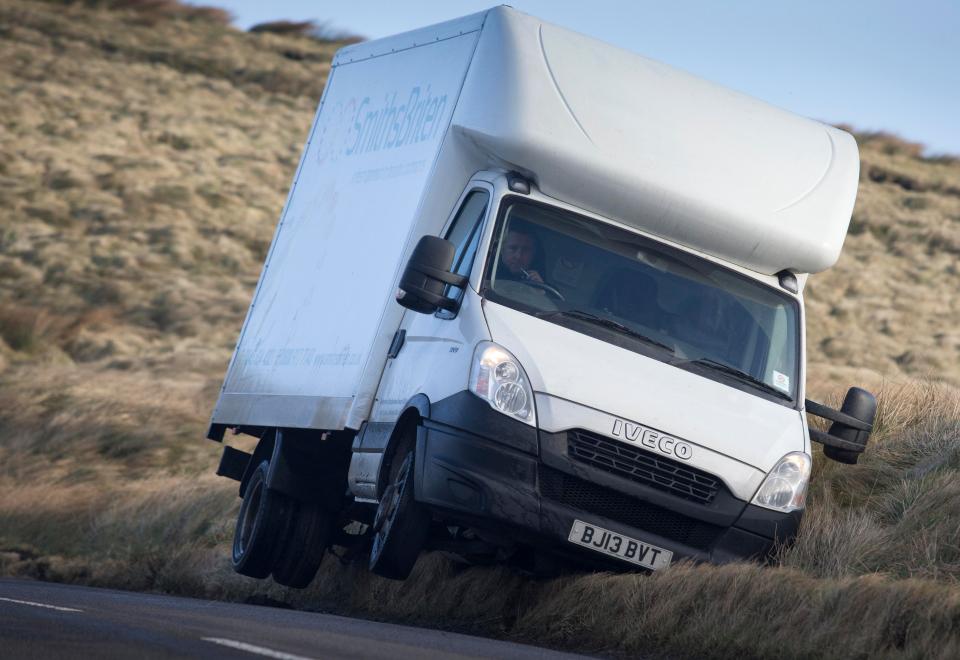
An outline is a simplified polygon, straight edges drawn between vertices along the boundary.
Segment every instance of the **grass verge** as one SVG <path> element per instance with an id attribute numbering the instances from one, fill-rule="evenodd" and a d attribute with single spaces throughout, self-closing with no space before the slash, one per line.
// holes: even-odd
<path id="1" fill-rule="evenodd" d="M 880 395 L 880 412 L 872 445 L 857 467 L 829 463 L 818 454 L 809 507 L 798 543 L 781 552 L 774 567 L 739 564 L 718 567 L 681 563 L 655 575 L 584 574 L 537 581 L 502 568 L 462 568 L 438 554 L 422 557 L 410 581 L 399 583 L 377 578 L 358 565 L 343 565 L 329 556 L 312 587 L 300 592 L 234 575 L 227 559 L 237 501 L 234 484 L 211 476 L 216 446 L 193 455 L 194 473 L 173 475 L 163 470 L 135 479 L 123 472 L 164 465 L 163 453 L 134 460 L 119 454 L 81 474 L 55 462 L 42 469 L 26 457 L 43 458 L 47 448 L 77 435 L 77 427 L 48 426 L 42 435 L 7 423 L 3 445 L 17 452 L 0 479 L 0 574 L 240 601 L 270 598 L 303 608 L 456 630 L 583 651 L 615 655 L 651 653 L 693 658 L 762 657 L 839 657 L 952 658 L 960 654 L 960 393 L 946 385 L 915 382 L 884 387 Z M 43 469 L 56 478 L 25 480 L 16 475 Z M 126 406 L 131 407 L 138 380 L 131 376 Z M 110 415 L 89 400 L 80 400 L 84 409 Z M 197 393 L 183 388 L 181 406 Z"/>

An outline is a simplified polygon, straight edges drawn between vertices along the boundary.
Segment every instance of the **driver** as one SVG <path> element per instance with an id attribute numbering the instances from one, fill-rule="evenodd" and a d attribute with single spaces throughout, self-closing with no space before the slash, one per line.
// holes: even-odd
<path id="1" fill-rule="evenodd" d="M 520 223 L 512 223 L 508 231 L 501 251 L 500 264 L 498 271 L 498 277 L 507 280 L 526 280 L 542 284 L 546 284 L 541 274 L 543 257 L 539 242 L 533 231 L 528 225 Z"/>

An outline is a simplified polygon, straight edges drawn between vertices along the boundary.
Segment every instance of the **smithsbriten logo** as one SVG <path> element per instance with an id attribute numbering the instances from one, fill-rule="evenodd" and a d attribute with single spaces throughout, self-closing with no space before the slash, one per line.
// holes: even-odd
<path id="1" fill-rule="evenodd" d="M 629 422 L 619 419 L 614 420 L 612 435 L 656 451 L 687 461 L 692 455 L 692 449 L 690 445 L 673 437 L 662 434 L 657 431 Z"/>
<path id="2" fill-rule="evenodd" d="M 432 84 L 415 85 L 407 91 L 393 90 L 379 95 L 335 101 L 323 108 L 316 135 L 312 138 L 317 142 L 313 148 L 318 162 L 335 162 L 341 158 L 416 145 L 439 138 L 449 122 L 448 94 L 433 91 Z"/>
<path id="3" fill-rule="evenodd" d="M 447 103 L 447 95 L 432 95 L 430 84 L 422 91 L 420 86 L 416 86 L 408 93 L 406 102 L 398 103 L 398 93 L 386 94 L 379 105 L 366 96 L 358 105 L 352 129 L 352 140 L 344 153 L 348 156 L 358 153 L 366 153 L 418 143 L 436 137 Z"/>

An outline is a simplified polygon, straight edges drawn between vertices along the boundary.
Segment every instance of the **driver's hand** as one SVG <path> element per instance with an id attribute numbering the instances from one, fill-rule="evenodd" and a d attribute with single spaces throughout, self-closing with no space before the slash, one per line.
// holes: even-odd
<path id="1" fill-rule="evenodd" d="M 544 281 L 538 272 L 533 270 L 529 271 L 526 271 L 527 275 L 527 279 L 534 282 L 543 284 Z"/>

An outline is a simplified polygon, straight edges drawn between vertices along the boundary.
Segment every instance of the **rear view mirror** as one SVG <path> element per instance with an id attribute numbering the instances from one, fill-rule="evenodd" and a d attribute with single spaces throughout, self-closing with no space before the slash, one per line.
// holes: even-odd
<path id="1" fill-rule="evenodd" d="M 455 254 L 455 246 L 451 242 L 435 236 L 423 236 L 415 247 L 399 282 L 399 291 L 396 299 L 399 304 L 418 313 L 433 314 L 439 309 L 452 310 L 456 308 L 457 301 L 444 296 L 446 284 L 462 288 L 467 284 L 467 278 L 450 272 Z"/>
<path id="2" fill-rule="evenodd" d="M 810 400 L 806 400 L 807 413 L 834 421 L 827 433 L 810 428 L 810 436 L 812 440 L 821 443 L 824 447 L 824 454 L 830 459 L 847 464 L 856 464 L 860 455 L 865 450 L 873 425 L 877 409 L 876 399 L 871 393 L 860 388 L 853 387 L 848 390 L 840 410 L 838 411 Z"/>

